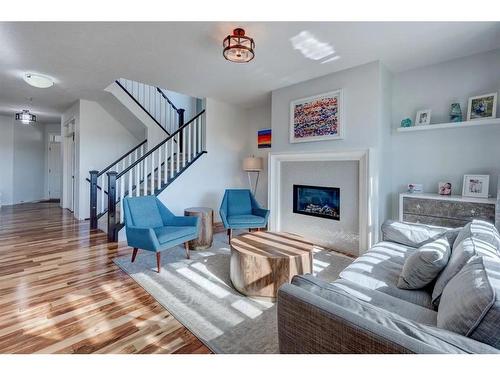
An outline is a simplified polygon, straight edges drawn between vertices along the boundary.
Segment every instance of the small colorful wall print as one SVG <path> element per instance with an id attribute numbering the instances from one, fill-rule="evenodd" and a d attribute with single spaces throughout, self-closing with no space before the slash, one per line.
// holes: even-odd
<path id="1" fill-rule="evenodd" d="M 490 94 L 482 95 L 469 98 L 468 107 L 467 120 L 484 119 L 489 119 L 496 118 L 497 97 L 497 93 L 492 93 Z"/>
<path id="2" fill-rule="evenodd" d="M 291 102 L 290 117 L 290 143 L 314 141 L 341 139 L 343 138 L 342 109 L 342 90 L 335 91 L 302 99 L 295 100 Z"/>
<path id="3" fill-rule="evenodd" d="M 258 148 L 270 148 L 271 146 L 271 142 L 272 136 L 271 129 L 261 129 L 263 130 L 258 130 Z"/>

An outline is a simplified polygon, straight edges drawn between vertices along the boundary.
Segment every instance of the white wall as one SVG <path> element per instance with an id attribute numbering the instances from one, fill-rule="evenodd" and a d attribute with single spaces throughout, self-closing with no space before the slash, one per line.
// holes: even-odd
<path id="1" fill-rule="evenodd" d="M 80 100 L 65 111 L 62 117 L 62 126 L 72 119 L 76 120 L 75 129 L 76 167 L 75 175 L 77 179 L 75 191 L 75 217 L 81 220 L 89 217 L 89 184 L 87 180 L 90 170 L 99 170 L 104 168 L 129 150 L 141 141 L 136 138 L 120 123 L 113 117 L 97 102 L 85 100 Z M 66 184 L 67 179 L 63 177 L 63 195 L 67 201 L 70 187 Z M 63 163 L 64 176 L 69 157 L 65 152 Z M 63 207 L 68 207 L 65 202 Z"/>
<path id="2" fill-rule="evenodd" d="M 453 130 L 435 130 L 427 132 L 403 133 L 391 133 L 392 153 L 392 170 L 391 189 L 393 193 L 392 215 L 397 218 L 397 193 L 404 191 L 407 183 L 423 183 L 425 192 L 437 192 L 438 182 L 445 181 L 453 183 L 453 194 L 461 194 L 463 174 L 490 174 L 490 194 L 495 195 L 500 167 L 500 127 L 478 127 Z M 393 78 L 392 109 L 392 119 L 393 127 L 398 127 L 402 118 L 409 117 L 414 121 L 417 109 L 432 108 L 431 123 L 448 122 L 450 103 L 457 101 L 461 104 L 464 120 L 466 115 L 468 97 L 487 93 L 500 91 L 500 50 L 489 52 L 396 74 Z M 497 117 L 500 112 L 500 102 L 497 111 Z"/>
<path id="3" fill-rule="evenodd" d="M 196 98 L 173 91 L 164 89 L 164 93 L 166 94 L 169 99 L 177 108 L 185 110 L 184 117 L 185 122 L 189 121 L 192 118 L 197 114 L 196 102 L 197 100 Z"/>
<path id="4" fill-rule="evenodd" d="M 0 205 L 9 205 L 13 203 L 13 160 L 14 150 L 13 152 L 14 144 L 14 119 L 10 116 L 0 116 L 0 169 L 2 176 L 0 179 Z"/>
<path id="5" fill-rule="evenodd" d="M 306 161 L 295 162 L 282 162 L 281 167 L 281 191 L 280 195 L 281 221 L 281 230 L 288 232 L 297 233 L 306 237 L 317 239 L 317 244 L 330 248 L 358 255 L 359 243 L 359 206 L 358 202 L 359 182 L 358 178 L 359 170 L 359 161 Z M 339 221 L 293 213 L 293 188 L 294 184 L 303 185 L 310 185 L 340 188 L 340 212 L 341 220 Z"/>
<path id="6" fill-rule="evenodd" d="M 212 208 L 215 214 L 215 221 L 221 221 L 218 212 L 225 189 L 232 188 L 243 188 L 248 186 L 246 174 L 242 169 L 242 160 L 247 154 L 247 130 L 243 119 L 246 110 L 235 108 L 237 107 L 212 99 L 206 99 L 206 148 L 208 153 L 200 158 L 185 172 L 159 195 L 161 201 L 176 214 L 182 215 L 185 208 L 196 206 L 204 206 Z"/>
<path id="7" fill-rule="evenodd" d="M 13 181 L 13 204 L 19 203 L 36 201 L 44 198 L 44 162 L 45 154 L 43 125 L 38 124 L 34 126 L 30 125 L 24 125 L 15 123 L 14 130 Z"/>
<path id="8" fill-rule="evenodd" d="M 254 155 L 254 156 L 263 158 L 263 169 L 260 173 L 259 182 L 255 196 L 260 205 L 264 207 L 268 207 L 268 170 L 267 166 L 268 162 L 268 156 L 271 149 L 267 148 L 259 149 L 257 146 L 257 131 L 261 129 L 271 129 L 271 97 L 269 101 L 263 105 L 245 110 L 245 127 L 246 147 L 245 151 L 248 156 Z M 255 173 L 251 173 L 252 183 L 255 181 Z"/>

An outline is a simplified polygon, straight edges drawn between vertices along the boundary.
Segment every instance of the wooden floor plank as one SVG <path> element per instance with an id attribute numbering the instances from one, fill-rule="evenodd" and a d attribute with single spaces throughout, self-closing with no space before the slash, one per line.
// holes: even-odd
<path id="1" fill-rule="evenodd" d="M 113 263 L 113 258 L 125 255 L 130 256 L 132 250 L 122 243 L 108 243 L 104 232 L 90 230 L 88 222 L 75 220 L 70 212 L 59 208 L 57 203 L 32 203 L 12 206 L 5 206 L 0 209 L 0 353 L 195 353 L 200 355 L 211 351 L 133 280 Z"/>

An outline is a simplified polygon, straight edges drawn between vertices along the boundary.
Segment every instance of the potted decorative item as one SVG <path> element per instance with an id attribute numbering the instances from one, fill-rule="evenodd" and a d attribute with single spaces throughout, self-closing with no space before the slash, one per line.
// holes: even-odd
<path id="1" fill-rule="evenodd" d="M 450 122 L 461 122 L 463 121 L 461 108 L 459 103 L 453 103 L 451 104 L 450 115 Z"/>
<path id="2" fill-rule="evenodd" d="M 410 118 L 406 118 L 401 121 L 401 127 L 404 128 L 410 127 L 412 126 L 412 122 Z"/>

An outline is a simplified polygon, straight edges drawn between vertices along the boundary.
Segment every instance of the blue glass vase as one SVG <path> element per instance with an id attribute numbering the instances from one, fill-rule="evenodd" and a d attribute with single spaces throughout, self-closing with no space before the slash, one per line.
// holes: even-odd
<path id="1" fill-rule="evenodd" d="M 450 115 L 450 121 L 453 122 L 459 122 L 463 121 L 461 108 L 459 103 L 453 103 L 451 104 Z"/>

